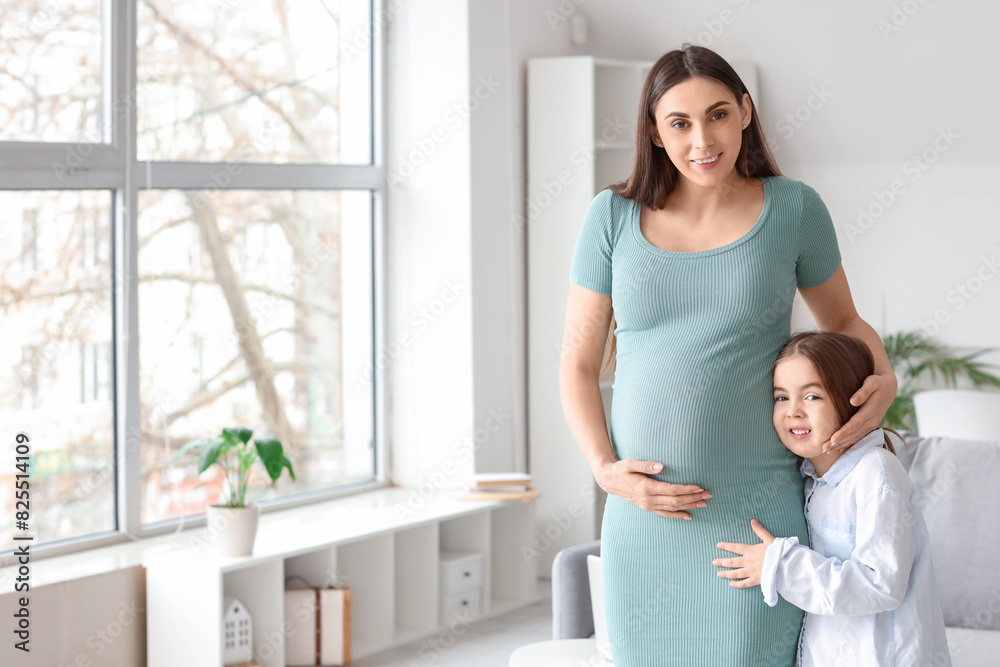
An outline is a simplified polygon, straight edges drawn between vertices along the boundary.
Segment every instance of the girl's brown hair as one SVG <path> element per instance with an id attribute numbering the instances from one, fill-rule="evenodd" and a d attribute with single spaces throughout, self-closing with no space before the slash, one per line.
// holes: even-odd
<path id="1" fill-rule="evenodd" d="M 635 143 L 630 173 L 627 180 L 608 186 L 613 192 L 654 210 L 664 208 L 679 179 L 679 172 L 664 150 L 652 143 L 656 126 L 655 108 L 663 94 L 676 84 L 698 76 L 712 79 L 728 88 L 739 107 L 743 109 L 743 94 L 749 93 L 745 85 L 728 62 L 712 50 L 701 46 L 684 43 L 681 48 L 664 54 L 652 67 L 645 80 L 640 94 Z M 742 142 L 735 166 L 737 173 L 744 178 L 781 175 L 768 146 L 756 109 L 756 105 L 751 98 L 752 120 L 742 132 Z M 612 312 L 606 356 L 600 372 L 613 372 L 616 356 L 615 320 Z"/>
<path id="2" fill-rule="evenodd" d="M 847 422 L 861 407 L 850 404 L 850 398 L 863 384 L 866 378 L 874 373 L 874 358 L 867 344 L 857 337 L 833 332 L 803 331 L 791 335 L 780 350 L 772 366 L 772 373 L 780 362 L 795 355 L 801 356 L 811 362 L 824 388 L 835 408 L 841 425 Z M 887 433 L 884 436 L 884 447 L 895 455 L 895 451 Z M 902 436 L 893 429 L 882 427 L 884 431 L 890 431 L 902 440 Z M 803 457 L 799 457 L 800 465 Z"/>

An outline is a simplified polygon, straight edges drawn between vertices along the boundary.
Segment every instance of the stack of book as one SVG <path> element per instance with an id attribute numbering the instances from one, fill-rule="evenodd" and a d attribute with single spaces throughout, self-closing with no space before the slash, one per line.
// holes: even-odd
<path id="1" fill-rule="evenodd" d="M 502 473 L 482 473 L 474 474 L 467 486 L 467 491 L 484 492 L 522 492 L 531 489 L 531 476 L 525 473 L 511 472 Z"/>

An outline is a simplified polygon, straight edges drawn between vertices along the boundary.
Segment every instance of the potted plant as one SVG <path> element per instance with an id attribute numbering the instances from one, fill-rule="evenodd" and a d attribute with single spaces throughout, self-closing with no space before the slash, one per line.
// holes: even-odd
<path id="1" fill-rule="evenodd" d="M 916 381 L 925 376 L 937 381 L 939 375 L 947 388 L 954 388 L 959 377 L 964 377 L 976 388 L 991 386 L 1000 388 L 1000 377 L 989 372 L 991 365 L 975 359 L 994 348 L 985 348 L 966 354 L 956 354 L 945 345 L 929 337 L 918 329 L 885 336 L 883 342 L 889 360 L 898 378 L 897 395 L 883 419 L 882 425 L 895 429 L 917 432 L 913 398 L 920 389 Z"/>
<path id="2" fill-rule="evenodd" d="M 286 467 L 293 481 L 295 477 L 291 462 L 285 455 L 282 444 L 277 438 L 269 436 L 254 439 L 251 446 L 252 429 L 242 428 L 224 428 L 219 436 L 191 441 L 183 447 L 168 461 L 168 465 L 178 458 L 193 450 L 199 451 L 198 474 L 202 473 L 215 463 L 223 469 L 226 480 L 227 497 L 224 504 L 208 506 L 206 514 L 209 528 L 216 530 L 220 554 L 231 556 L 243 556 L 251 554 L 257 530 L 259 507 L 246 502 L 246 497 L 250 471 L 257 460 L 262 461 L 272 483 L 276 483 Z"/>

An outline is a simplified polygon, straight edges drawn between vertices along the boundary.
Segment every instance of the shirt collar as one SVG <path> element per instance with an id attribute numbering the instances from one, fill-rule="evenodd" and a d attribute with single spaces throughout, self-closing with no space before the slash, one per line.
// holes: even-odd
<path id="1" fill-rule="evenodd" d="M 865 454 L 869 450 L 882 445 L 885 438 L 884 431 L 879 427 L 864 436 L 835 461 L 823 477 L 817 476 L 816 471 L 812 463 L 808 458 L 804 459 L 800 471 L 802 477 L 811 477 L 818 483 L 824 483 L 834 486 L 838 485 L 853 469 Z"/>

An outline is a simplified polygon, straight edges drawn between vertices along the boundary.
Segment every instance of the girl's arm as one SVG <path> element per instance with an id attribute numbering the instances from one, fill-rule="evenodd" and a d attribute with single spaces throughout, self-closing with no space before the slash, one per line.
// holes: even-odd
<path id="1" fill-rule="evenodd" d="M 768 605 L 775 606 L 778 595 L 810 614 L 850 616 L 872 614 L 897 608 L 905 596 L 914 554 L 913 524 L 920 519 L 910 510 L 908 502 L 893 487 L 885 485 L 858 509 L 856 528 L 856 545 L 849 561 L 828 557 L 799 544 L 797 538 L 777 538 L 767 549 L 761 574 L 761 588 Z"/>

